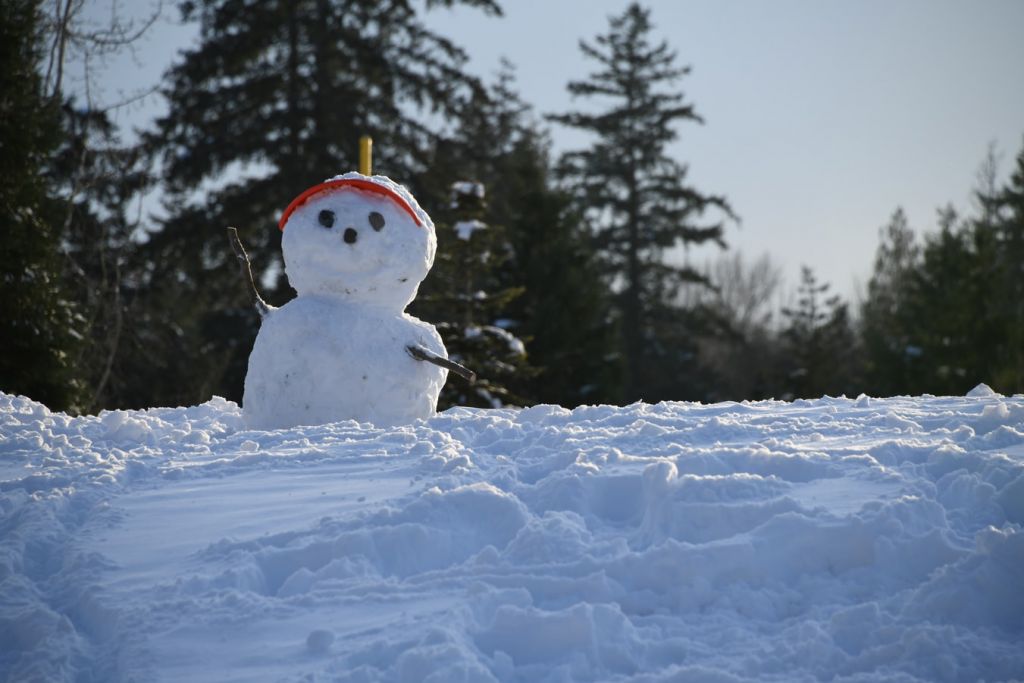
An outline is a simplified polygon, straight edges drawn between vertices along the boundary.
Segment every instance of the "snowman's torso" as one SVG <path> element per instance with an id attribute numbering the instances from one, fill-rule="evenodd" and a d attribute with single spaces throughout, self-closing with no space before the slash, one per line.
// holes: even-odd
<path id="1" fill-rule="evenodd" d="M 434 327 L 402 312 L 397 314 L 379 307 L 347 302 L 321 296 L 301 296 L 270 314 L 263 322 L 250 358 L 243 402 L 249 427 L 264 429 L 320 424 L 346 419 L 364 420 L 382 427 L 409 423 L 432 416 L 448 371 L 434 365 L 412 359 L 405 347 L 416 344 L 442 356 L 446 355 L 441 339 Z"/>

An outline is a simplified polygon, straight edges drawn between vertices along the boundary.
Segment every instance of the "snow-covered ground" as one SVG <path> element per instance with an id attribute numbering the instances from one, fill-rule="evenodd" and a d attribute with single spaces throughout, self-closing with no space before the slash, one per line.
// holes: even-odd
<path id="1" fill-rule="evenodd" d="M 237 405 L 219 399 L 191 408 L 119 411 L 75 419 L 19 397 L 0 394 L 0 678 L 15 681 L 965 681 L 1024 680 L 1024 396 L 1003 397 L 981 387 L 966 397 L 867 398 L 782 402 L 648 405 L 448 411 L 422 423 L 384 430 L 350 422 L 269 432 L 247 431 Z"/>

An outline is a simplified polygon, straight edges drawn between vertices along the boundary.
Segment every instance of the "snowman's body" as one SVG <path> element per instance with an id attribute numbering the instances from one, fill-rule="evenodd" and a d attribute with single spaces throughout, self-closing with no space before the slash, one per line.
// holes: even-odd
<path id="1" fill-rule="evenodd" d="M 405 349 L 415 344 L 444 356 L 444 346 L 435 328 L 411 316 L 322 296 L 300 296 L 265 318 L 250 359 L 245 388 L 244 411 L 250 426 L 266 429 L 327 423 L 345 418 L 382 426 L 404 424 L 433 415 L 446 371 L 434 365 L 414 360 Z"/>
<path id="2" fill-rule="evenodd" d="M 299 296 L 265 317 L 250 357 L 242 408 L 250 427 L 262 429 L 318 424 L 351 418 L 383 427 L 404 424 L 433 415 L 448 371 L 412 357 L 407 348 L 414 345 L 445 358 L 447 354 L 436 328 L 403 312 L 432 264 L 436 243 L 431 221 L 405 189 L 384 178 L 347 174 L 325 182 L 297 198 L 281 218 L 286 274 Z"/>

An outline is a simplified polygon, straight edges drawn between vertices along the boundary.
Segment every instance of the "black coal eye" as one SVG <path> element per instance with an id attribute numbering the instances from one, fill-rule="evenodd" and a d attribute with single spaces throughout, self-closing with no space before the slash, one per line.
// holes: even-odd
<path id="1" fill-rule="evenodd" d="M 335 222 L 335 212 L 328 210 L 321 210 L 318 215 L 318 220 L 321 225 L 326 228 L 332 228 Z"/>
<path id="2" fill-rule="evenodd" d="M 382 230 L 385 225 L 385 219 L 380 213 L 376 212 L 371 212 L 368 217 L 369 222 L 372 228 L 376 231 Z"/>

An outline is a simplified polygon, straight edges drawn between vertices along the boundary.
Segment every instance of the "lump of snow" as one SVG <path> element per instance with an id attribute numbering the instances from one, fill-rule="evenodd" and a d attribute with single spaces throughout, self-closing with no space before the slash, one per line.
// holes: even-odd
<path id="1" fill-rule="evenodd" d="M 314 654 L 326 654 L 329 650 L 334 641 L 335 637 L 333 633 L 329 631 L 321 629 L 317 629 L 309 633 L 306 641 L 307 649 Z"/>
<path id="2" fill-rule="evenodd" d="M 487 224 L 477 219 L 466 221 L 458 221 L 453 227 L 459 239 L 465 241 L 469 241 L 472 237 L 473 233 L 488 228 Z"/>
<path id="3" fill-rule="evenodd" d="M 980 383 L 966 394 L 967 397 L 976 398 L 980 398 L 997 397 L 1001 396 L 985 383 Z"/>
<path id="4" fill-rule="evenodd" d="M 453 196 L 464 196 L 475 197 L 479 199 L 483 199 L 485 195 L 485 189 L 483 184 L 475 181 L 458 181 L 451 184 L 451 189 Z"/>

